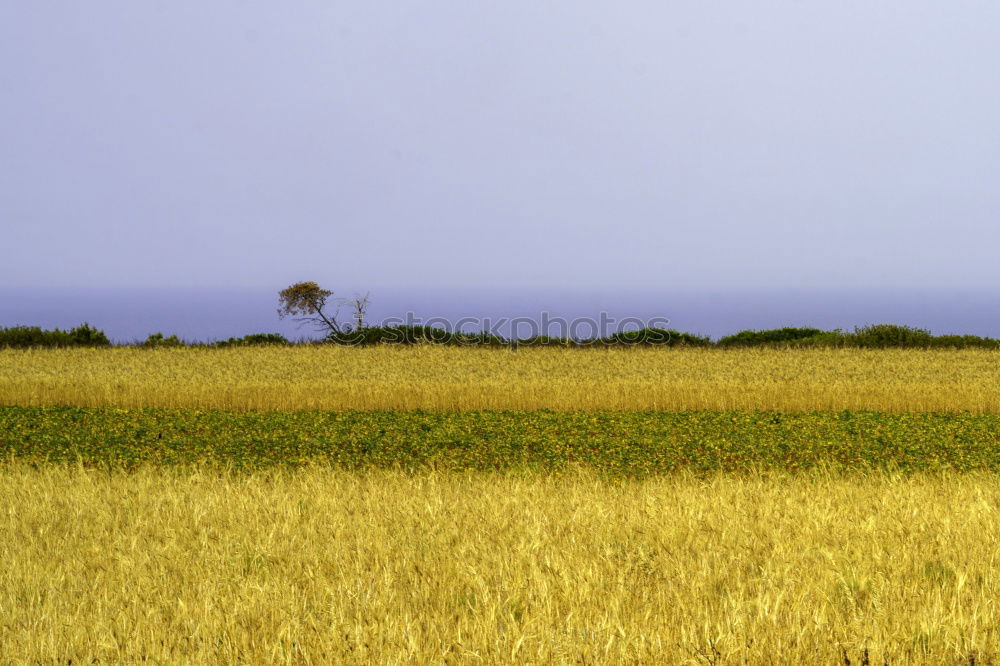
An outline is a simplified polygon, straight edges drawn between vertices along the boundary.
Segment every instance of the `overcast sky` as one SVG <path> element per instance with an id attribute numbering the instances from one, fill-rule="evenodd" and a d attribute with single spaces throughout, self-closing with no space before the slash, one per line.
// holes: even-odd
<path id="1" fill-rule="evenodd" d="M 8 0 L 0 5 L 0 282 L 8 286 L 282 286 L 302 278 L 332 285 L 502 285 L 676 288 L 707 286 L 1000 286 L 1000 4 L 992 0 L 807 0 L 598 2 L 591 0 L 420 1 L 250 0 Z"/>

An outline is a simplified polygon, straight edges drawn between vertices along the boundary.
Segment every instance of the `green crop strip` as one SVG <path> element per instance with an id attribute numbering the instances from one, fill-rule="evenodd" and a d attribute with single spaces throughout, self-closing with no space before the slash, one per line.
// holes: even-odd
<path id="1" fill-rule="evenodd" d="M 376 468 L 470 470 L 520 470 L 557 471 L 575 463 L 615 476 L 646 476 L 684 469 L 695 471 L 792 470 L 815 468 L 888 467 L 903 470 L 1000 470 L 1000 415 L 852 412 L 777 413 L 773 412 L 616 412 L 482 411 L 460 412 L 397 411 L 358 411 L 234 412 L 210 410 L 43 407 L 1 407 L 0 412 L 0 454 L 5 461 L 76 463 L 128 469 L 147 464 L 206 464 L 246 470 L 320 463 L 346 469 Z"/>

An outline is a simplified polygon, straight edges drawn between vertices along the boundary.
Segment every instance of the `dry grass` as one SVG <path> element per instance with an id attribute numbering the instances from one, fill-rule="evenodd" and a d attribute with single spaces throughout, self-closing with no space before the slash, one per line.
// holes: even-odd
<path id="1" fill-rule="evenodd" d="M 720 409 L 942 411 L 1000 412 L 1000 355 L 990 351 L 821 349 L 817 350 L 593 349 L 505 349 L 418 347 L 345 348 L 331 347 L 150 350 L 110 349 L 0 351 L 0 405 L 148 406 L 241 409 L 554 409 L 696 410 Z"/>
<path id="2" fill-rule="evenodd" d="M 669 477 L 617 485 L 581 474 L 561 477 L 369 474 L 355 475 L 316 469 L 295 474 L 226 476 L 164 468 L 116 476 L 54 466 L 31 469 L 8 464 L 0 475 L 0 651 L 5 663 L 105 663 L 417 663 L 843 663 L 842 649 L 857 663 L 865 647 L 875 663 L 957 663 L 975 652 L 981 664 L 1000 649 L 1000 571 L 996 566 L 1000 527 L 1000 479 L 990 475 L 833 477 L 818 474 L 770 477 Z"/>

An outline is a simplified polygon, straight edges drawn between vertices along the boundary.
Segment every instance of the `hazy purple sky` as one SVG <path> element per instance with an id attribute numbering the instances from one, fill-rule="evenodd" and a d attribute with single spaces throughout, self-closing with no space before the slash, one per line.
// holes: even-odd
<path id="1" fill-rule="evenodd" d="M 301 278 L 349 288 L 428 284 L 632 287 L 934 285 L 1000 287 L 996 258 L 1000 235 L 1000 4 L 993 0 L 596 2 L 592 0 L 458 1 L 8 0 L 0 3 L 0 284 L 18 286 L 283 286 Z"/>

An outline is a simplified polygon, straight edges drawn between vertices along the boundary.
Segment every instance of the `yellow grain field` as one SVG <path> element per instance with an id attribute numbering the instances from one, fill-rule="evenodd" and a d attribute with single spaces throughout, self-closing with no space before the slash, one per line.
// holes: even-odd
<path id="1" fill-rule="evenodd" d="M 4 663 L 365 663 L 391 664 L 652 663 L 843 663 L 843 650 L 856 665 L 866 647 L 873 663 L 963 663 L 1000 654 L 1000 479 L 994 475 L 849 476 L 799 475 L 697 478 L 679 475 L 641 482 L 613 483 L 577 472 L 561 476 L 351 474 L 313 468 L 293 474 L 231 476 L 164 468 L 125 475 L 50 466 L 34 469 L 10 464 L 0 471 L 0 647 Z"/>
<path id="2" fill-rule="evenodd" d="M 128 349 L 0 350 L 0 405 L 148 406 L 242 409 L 433 409 L 680 410 L 721 409 L 937 411 L 1000 412 L 1000 353 L 980 350 L 869 350 L 847 349 L 780 350 L 647 349 L 530 349 L 446 348 L 434 346 L 359 348 L 327 347 L 138 350 Z"/>

